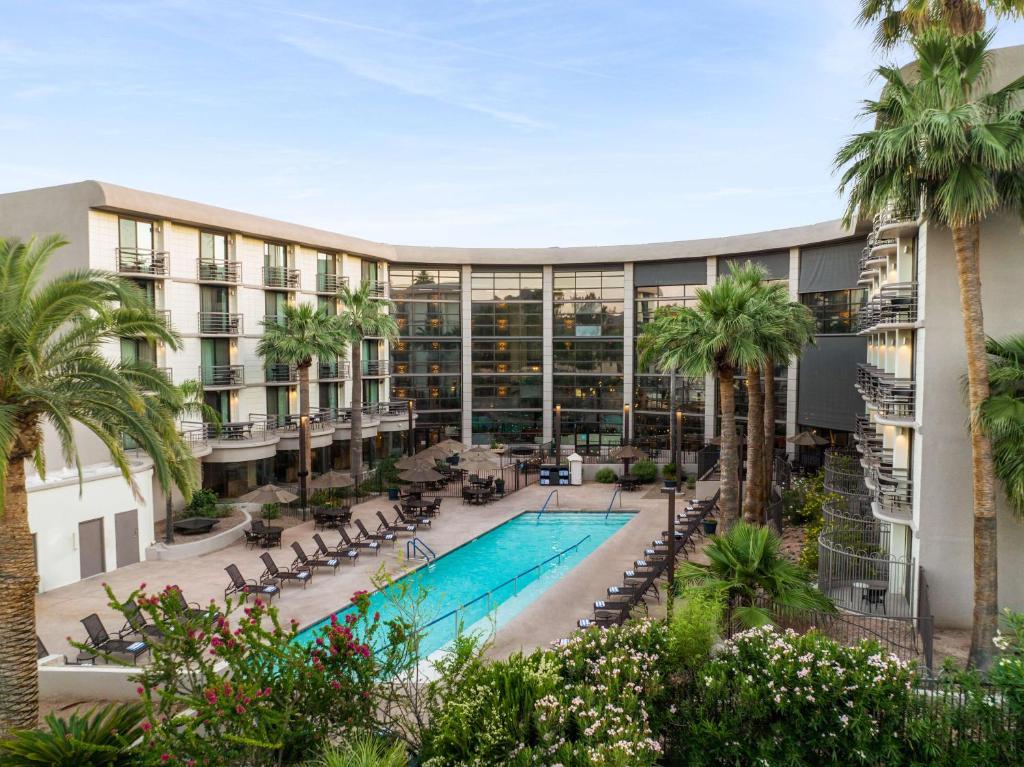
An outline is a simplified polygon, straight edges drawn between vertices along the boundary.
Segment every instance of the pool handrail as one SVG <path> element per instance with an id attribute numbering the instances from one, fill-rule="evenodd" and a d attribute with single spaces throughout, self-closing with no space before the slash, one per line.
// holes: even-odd
<path id="1" fill-rule="evenodd" d="M 612 496 L 606 511 L 605 518 L 603 519 L 607 520 L 610 513 L 614 504 L 615 498 L 619 497 L 620 509 L 622 508 L 621 497 L 622 488 L 616 488 Z"/>
<path id="2" fill-rule="evenodd" d="M 436 553 L 424 542 L 418 537 L 414 537 L 406 542 L 406 559 L 412 559 L 418 550 L 427 562 L 437 558 Z"/>
<path id="3" fill-rule="evenodd" d="M 558 494 L 558 489 L 553 489 L 549 494 L 547 498 L 541 508 L 537 513 L 537 520 L 539 520 L 542 513 L 546 510 L 548 505 L 553 495 L 556 499 L 556 503 L 558 504 L 558 508 L 560 508 L 560 498 Z"/>
<path id="4" fill-rule="evenodd" d="M 419 628 L 420 633 L 438 623 L 447 619 L 497 591 L 510 583 L 517 582 L 519 578 L 539 569 L 550 562 L 561 557 L 579 546 L 592 536 L 588 533 L 577 542 L 546 559 L 542 562 L 523 571 L 463 604 L 438 617 Z"/>

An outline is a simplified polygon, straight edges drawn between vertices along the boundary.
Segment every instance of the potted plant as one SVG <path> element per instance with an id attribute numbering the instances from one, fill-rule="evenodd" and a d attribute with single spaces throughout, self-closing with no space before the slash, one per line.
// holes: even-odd
<path id="1" fill-rule="evenodd" d="M 667 463 L 662 469 L 662 474 L 665 488 L 670 489 L 675 488 L 677 484 L 676 479 L 676 467 L 674 463 Z"/>
<path id="2" fill-rule="evenodd" d="M 693 475 L 689 475 L 686 479 L 686 485 L 687 489 L 691 491 L 696 489 L 696 477 Z"/>
<path id="3" fill-rule="evenodd" d="M 388 501 L 395 501 L 399 500 L 400 496 L 399 488 L 395 485 L 389 484 L 387 491 Z"/>
<path id="4" fill-rule="evenodd" d="M 705 535 L 715 535 L 718 523 L 717 519 L 710 515 L 703 520 L 702 524 Z"/>

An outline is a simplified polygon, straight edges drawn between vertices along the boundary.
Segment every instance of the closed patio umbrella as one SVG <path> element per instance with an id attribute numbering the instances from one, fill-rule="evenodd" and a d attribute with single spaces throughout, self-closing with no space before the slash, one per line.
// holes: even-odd
<path id="1" fill-rule="evenodd" d="M 354 484 L 350 474 L 341 472 L 335 470 L 331 470 L 321 475 L 310 481 L 309 487 L 313 489 L 329 489 L 349 487 Z"/>
<path id="2" fill-rule="evenodd" d="M 240 497 L 239 502 L 260 504 L 279 503 L 288 504 L 298 499 L 299 496 L 285 489 L 272 484 L 268 484 L 260 487 Z"/>

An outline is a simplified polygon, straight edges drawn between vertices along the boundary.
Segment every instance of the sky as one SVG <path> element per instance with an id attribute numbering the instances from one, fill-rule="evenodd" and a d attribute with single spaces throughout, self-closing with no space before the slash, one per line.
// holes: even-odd
<path id="1" fill-rule="evenodd" d="M 709 237 L 793 226 L 836 218 L 843 212 L 831 161 L 843 138 L 865 126 L 857 117 L 860 102 L 879 90 L 870 73 L 884 58 L 871 47 L 871 32 L 854 24 L 858 0 L 438 0 L 356 2 L 236 0 L 0 0 L 0 192 L 96 179 L 391 243 L 472 246 L 555 246 L 649 242 Z M 1002 23 L 997 45 L 1024 44 L 1024 23 Z"/>

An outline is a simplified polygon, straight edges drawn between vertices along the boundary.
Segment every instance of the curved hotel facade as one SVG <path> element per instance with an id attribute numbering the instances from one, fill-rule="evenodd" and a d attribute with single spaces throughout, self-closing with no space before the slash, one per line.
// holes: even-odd
<path id="1" fill-rule="evenodd" d="M 896 595 L 909 616 L 919 610 L 925 573 L 930 604 L 939 625 L 966 626 L 971 616 L 972 526 L 969 443 L 960 380 L 965 364 L 952 245 L 948 232 L 921 223 L 913 211 L 894 211 L 851 232 L 836 221 L 733 237 L 637 245 L 524 249 L 435 248 L 385 244 L 99 182 L 85 182 L 0 195 L 0 237 L 62 232 L 69 240 L 52 268 L 94 267 L 121 273 L 139 284 L 184 340 L 179 352 L 124 338 L 109 354 L 152 359 L 174 382 L 201 379 L 207 400 L 233 427 L 212 440 L 199 425 L 183 425 L 203 465 L 204 485 L 233 498 L 264 482 L 295 480 L 297 450 L 295 374 L 285 366 L 265 367 L 255 353 L 262 320 L 287 304 L 310 303 L 337 312 L 337 286 L 369 282 L 377 296 L 392 300 L 400 335 L 395 344 L 368 338 L 362 350 L 367 462 L 450 436 L 472 443 L 550 443 L 559 407 L 563 448 L 601 459 L 629 427 L 631 440 L 653 452 L 669 448 L 671 409 L 685 410 L 684 445 L 691 459 L 718 434 L 715 382 L 641 368 L 636 362 L 635 339 L 658 306 L 685 304 L 737 265 L 753 260 L 815 312 L 819 335 L 797 365 L 776 371 L 777 449 L 795 452 L 787 437 L 812 429 L 851 451 L 831 475 L 851 501 L 835 517 L 853 517 L 872 528 L 871 574 L 886 581 L 888 602 L 860 605 L 852 579 L 838 576 L 857 552 L 836 541 L 821 580 L 837 594 L 849 593 L 853 609 L 892 609 Z M 81 498 L 75 475 L 55 471 L 30 483 L 30 508 L 44 590 L 138 560 L 153 540 L 154 511 L 165 504 L 142 455 L 137 465 L 144 498 L 134 498 L 93 439 L 83 433 L 81 446 L 90 466 Z M 981 241 L 986 327 L 994 337 L 1024 330 L 1018 300 L 1024 289 L 1020 222 L 1003 214 L 985 222 Z M 314 469 L 347 468 L 351 382 L 346 360 L 318 360 L 312 388 Z M 1024 609 L 1024 533 L 1000 499 L 1000 603 Z M 1024 48 L 1002 51 L 998 73 L 1024 71 Z M 742 423 L 746 395 L 741 381 L 737 404 Z M 414 404 L 415 428 L 410 435 L 408 401 Z"/>

